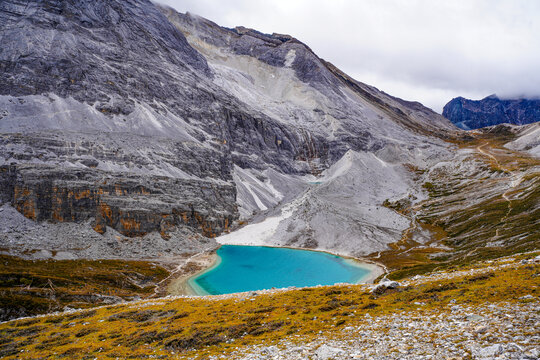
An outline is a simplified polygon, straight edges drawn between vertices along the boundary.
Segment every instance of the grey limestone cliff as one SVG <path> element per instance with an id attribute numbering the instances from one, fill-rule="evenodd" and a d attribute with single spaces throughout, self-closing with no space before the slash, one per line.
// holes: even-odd
<path id="1" fill-rule="evenodd" d="M 301 195 L 319 175 L 350 152 L 378 154 L 384 161 L 379 165 L 431 160 L 429 154 L 446 152 L 442 139 L 456 131 L 448 121 L 420 104 L 403 101 L 353 79 L 314 54 L 309 47 L 289 35 L 269 35 L 241 27 L 226 29 L 198 16 L 180 13 L 144 0 L 37 0 L 33 1 L 7 0 L 0 2 L 0 200 L 35 222 L 59 229 L 67 223 L 91 229 L 106 241 L 108 231 L 127 238 L 171 239 L 175 252 L 182 253 L 183 236 L 187 233 L 212 238 L 235 226 L 235 220 L 269 215 L 273 209 Z M 401 227 L 374 231 L 381 236 L 369 241 L 381 247 L 399 237 Z M 24 236 L 6 230 L 1 234 L 2 248 L 22 246 Z M 52 235 L 48 229 L 43 235 L 48 247 L 63 246 L 70 240 L 59 231 Z M 367 208 L 358 207 L 358 218 L 347 220 L 374 228 L 373 220 L 361 219 Z M 363 249 L 367 234 L 354 239 L 349 249 Z M 297 246 L 308 246 L 322 240 L 307 237 Z M 310 234 L 308 226 L 297 231 Z M 37 240 L 34 250 L 41 250 Z"/>

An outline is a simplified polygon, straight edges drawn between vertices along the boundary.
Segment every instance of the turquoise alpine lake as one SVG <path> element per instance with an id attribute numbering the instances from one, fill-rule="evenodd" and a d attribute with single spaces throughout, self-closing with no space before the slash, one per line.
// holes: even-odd
<path id="1" fill-rule="evenodd" d="M 292 286 L 303 287 L 322 285 L 332 285 L 338 283 L 357 283 L 367 277 L 372 272 L 366 266 L 359 262 L 323 252 L 283 248 L 251 246 L 222 245 L 217 252 L 219 259 L 215 265 L 199 275 L 188 280 L 188 284 L 197 295 L 215 295 L 275 288 L 283 288 Z"/>

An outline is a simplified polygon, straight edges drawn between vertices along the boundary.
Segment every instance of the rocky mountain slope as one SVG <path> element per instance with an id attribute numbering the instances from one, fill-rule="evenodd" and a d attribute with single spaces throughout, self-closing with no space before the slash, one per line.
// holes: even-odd
<path id="1" fill-rule="evenodd" d="M 331 179 L 351 186 L 341 187 L 341 195 L 327 195 L 339 186 L 317 189 L 319 206 L 282 240 L 296 246 L 317 247 L 362 255 L 382 248 L 399 239 L 405 219 L 400 215 L 380 206 L 385 197 L 412 195 L 418 198 L 417 190 L 401 185 L 411 177 L 399 167 L 404 162 L 431 164 L 451 154 L 444 140 L 458 134 L 448 121 L 418 103 L 405 102 L 352 79 L 317 56 L 304 44 L 288 35 L 266 35 L 247 28 L 225 29 L 207 20 L 144 1 L 30 1 L 7 0 L 0 4 L 1 31 L 0 68 L 3 80 L 0 85 L 0 168 L 1 200 L 6 208 L 4 223 L 23 224 L 30 218 L 32 225 L 8 227 L 1 235 L 8 252 L 26 255 L 51 253 L 58 250 L 68 257 L 156 258 L 166 250 L 171 256 L 211 248 L 212 238 L 237 225 L 236 220 L 256 222 L 282 210 L 278 206 L 296 199 L 297 204 L 322 172 L 339 171 Z M 358 235 L 342 247 L 343 229 L 361 229 Z M 344 200 L 362 189 L 372 193 L 361 202 Z M 322 219 L 330 219 L 324 233 L 311 226 Z M 389 180 L 385 193 L 376 191 L 380 177 Z M 353 184 L 345 178 L 364 174 Z M 389 218 L 388 224 L 378 225 L 377 218 Z M 9 207 L 23 215 L 17 218 Z M 351 169 L 341 173 L 342 165 Z"/>
<path id="2" fill-rule="evenodd" d="M 418 103 L 403 101 L 349 77 L 293 36 L 263 33 L 242 27 L 224 28 L 206 19 L 143 0 L 3 0 L 0 9 L 0 322 L 0 358 L 33 358 L 376 359 L 536 359 L 540 354 L 538 289 L 540 234 L 540 125 L 497 125 L 469 132 L 459 130 L 451 122 Z M 352 256 L 378 264 L 385 272 L 379 285 L 342 285 L 299 289 L 293 288 L 209 297 L 169 296 L 182 280 L 210 264 L 220 243 L 301 247 Z M 525 120 L 535 111 L 521 111 L 513 104 L 488 106 L 487 120 L 501 107 Z M 484 119 L 464 102 L 458 113 L 471 112 Z"/>
<path id="3" fill-rule="evenodd" d="M 495 95 L 491 95 L 481 100 L 470 100 L 462 97 L 454 98 L 443 107 L 443 116 L 459 127 L 466 130 L 474 129 L 506 123 L 506 124 L 523 125 L 529 124 L 540 121 L 540 100 L 536 99 L 501 99 Z"/>
<path id="4" fill-rule="evenodd" d="M 0 312 L 2 319 L 45 312 L 163 294 L 168 280 L 175 274 L 201 269 L 191 260 L 224 244 L 253 244 L 309 248 L 362 258 L 379 263 L 393 279 L 537 249 L 540 214 L 538 127 L 496 127 L 464 133 L 444 118 L 418 103 L 403 101 L 351 78 L 290 35 L 262 33 L 241 27 L 226 29 L 210 21 L 146 1 L 7 0 L 0 4 L 0 251 L 7 259 L 0 266 Z M 65 269 L 73 265 L 86 268 L 80 278 L 66 279 Z M 100 259 L 118 259 L 104 264 Z"/>
<path id="5" fill-rule="evenodd" d="M 507 147 L 511 149 L 525 151 L 534 155 L 537 157 L 540 157 L 540 123 L 535 123 L 527 126 L 519 127 L 513 127 L 512 132 L 516 134 L 516 139 L 509 143 Z"/>

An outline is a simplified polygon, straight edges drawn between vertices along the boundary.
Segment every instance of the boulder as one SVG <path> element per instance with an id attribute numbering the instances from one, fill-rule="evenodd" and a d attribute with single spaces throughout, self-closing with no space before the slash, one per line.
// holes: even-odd
<path id="1" fill-rule="evenodd" d="M 339 348 L 331 347 L 324 344 L 317 349 L 315 353 L 317 359 L 320 360 L 324 360 L 331 359 L 338 355 L 342 355 L 345 354 L 345 351 Z"/>
<path id="2" fill-rule="evenodd" d="M 388 289 L 395 289 L 399 287 L 400 285 L 397 281 L 384 280 L 372 288 L 371 293 L 375 295 L 381 295 L 385 293 Z"/>

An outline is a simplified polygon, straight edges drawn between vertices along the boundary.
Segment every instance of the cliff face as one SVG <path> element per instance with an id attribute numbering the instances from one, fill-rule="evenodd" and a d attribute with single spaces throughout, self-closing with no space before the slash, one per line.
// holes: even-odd
<path id="1" fill-rule="evenodd" d="M 432 152 L 446 152 L 442 139 L 455 132 L 450 122 L 420 104 L 402 101 L 347 76 L 338 69 L 316 56 L 309 47 L 289 35 L 267 34 L 240 27 L 228 30 L 202 18 L 156 5 L 146 0 L 114 1 L 7 0 L 0 3 L 0 70 L 2 77 L 0 84 L 0 198 L 26 217 L 40 223 L 73 223 L 105 235 L 111 229 L 125 237 L 136 238 L 158 234 L 164 239 L 172 238 L 181 254 L 183 229 L 210 238 L 228 230 L 240 216 L 245 221 L 299 196 L 314 181 L 312 176 L 321 174 L 351 151 L 370 159 L 380 157 L 369 170 L 384 175 L 388 164 L 427 160 Z M 301 240 L 296 246 L 310 246 L 329 236 L 331 248 L 338 238 L 324 233 L 312 235 L 311 217 L 290 236 Z M 339 203 L 335 208 L 324 206 L 317 211 L 344 212 L 352 205 L 359 216 L 348 219 L 353 227 L 359 222 L 377 228 L 371 210 L 353 203 L 344 208 Z M 401 225 L 394 229 L 375 229 L 377 247 L 398 239 Z M 54 234 L 44 231 L 48 244 L 64 245 L 70 241 L 60 230 Z M 3 232 L 2 243 L 20 243 L 25 236 Z M 366 249 L 364 235 L 351 240 L 351 248 Z M 400 217 L 387 210 L 377 208 L 381 217 Z M 359 190 L 353 188 L 345 190 L 344 199 Z M 385 199 L 372 198 L 373 209 Z M 331 224 L 330 235 L 343 226 Z M 370 192 L 376 182 L 365 182 Z M 409 144 L 416 144 L 428 151 L 420 151 Z M 35 250 L 40 250 L 38 235 Z"/>
<path id="2" fill-rule="evenodd" d="M 494 95 L 492 95 L 478 101 L 466 99 L 461 97 L 452 99 L 443 109 L 443 115 L 457 126 L 465 130 L 474 129 L 506 123 L 517 125 L 524 125 L 540 121 L 540 100 L 523 99 L 507 100 L 501 99 Z"/>
<path id="3" fill-rule="evenodd" d="M 127 236 L 141 236 L 153 232 L 159 232 L 164 239 L 170 238 L 169 231 L 176 226 L 188 226 L 208 237 L 212 237 L 227 229 L 234 219 L 235 188 L 231 185 L 206 184 L 192 180 L 160 181 L 159 179 L 121 176 L 111 176 L 98 171 L 81 170 L 65 171 L 51 167 L 36 169 L 32 167 L 20 166 L 2 166 L 0 170 L 2 174 L 4 187 L 3 196 L 20 212 L 26 217 L 35 221 L 64 222 L 83 222 L 92 218 L 94 230 L 102 234 L 110 227 Z M 191 201 L 187 204 L 186 197 Z"/>

